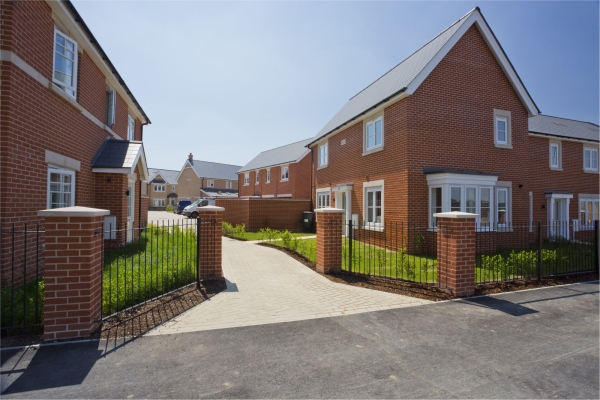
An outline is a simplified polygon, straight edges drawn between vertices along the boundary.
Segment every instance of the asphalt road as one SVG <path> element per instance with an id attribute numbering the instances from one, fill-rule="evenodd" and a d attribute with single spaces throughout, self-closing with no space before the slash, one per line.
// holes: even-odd
<path id="1" fill-rule="evenodd" d="M 11 398 L 368 398 L 599 398 L 599 286 L 595 282 L 406 308 L 314 320 L 141 338 L 136 340 L 113 342 L 101 341 L 40 347 L 36 350 L 2 350 L 2 398 Z"/>

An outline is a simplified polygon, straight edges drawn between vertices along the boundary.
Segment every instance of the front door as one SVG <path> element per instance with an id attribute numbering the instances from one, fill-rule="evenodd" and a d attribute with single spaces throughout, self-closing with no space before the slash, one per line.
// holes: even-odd
<path id="1" fill-rule="evenodd" d="M 133 241 L 134 237 L 133 233 L 134 231 L 134 218 L 135 212 L 134 214 L 135 194 L 135 183 L 130 181 L 128 185 L 127 209 L 127 242 Z"/>
<path id="2" fill-rule="evenodd" d="M 549 221 L 548 234 L 551 236 L 558 236 L 566 238 L 569 238 L 569 220 L 568 218 L 569 198 L 550 198 L 548 206 Z"/>

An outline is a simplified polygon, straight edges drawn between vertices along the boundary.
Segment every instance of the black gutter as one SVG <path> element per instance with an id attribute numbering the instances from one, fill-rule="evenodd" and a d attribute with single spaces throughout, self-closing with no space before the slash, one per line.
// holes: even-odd
<path id="1" fill-rule="evenodd" d="M 406 91 L 407 87 L 404 87 L 399 90 L 368 109 L 359 114 L 323 135 L 306 145 L 305 147 L 310 148 L 310 146 L 328 136 L 332 133 L 344 126 L 348 124 L 372 110 L 378 107 L 382 104 L 388 102 L 389 100 L 397 95 L 402 93 Z"/>
<path id="2" fill-rule="evenodd" d="M 600 142 L 600 140 L 596 141 L 590 139 L 571 137 L 573 136 L 568 136 L 552 134 L 544 133 L 542 132 L 528 131 L 528 133 L 539 135 L 541 135 L 551 137 L 555 137 L 567 139 L 577 140 L 584 141 L 592 143 L 596 143 Z"/>
<path id="3" fill-rule="evenodd" d="M 146 121 L 146 124 L 151 124 L 150 120 L 124 81 L 90 30 L 70 0 L 63 0 L 64 4 L 66 4 L 74 18 L 75 22 L 77 22 L 88 36 L 90 42 L 97 50 L 100 54 L 102 58 L 108 65 L 112 73 L 116 76 L 119 83 L 124 89 L 144 117 Z"/>

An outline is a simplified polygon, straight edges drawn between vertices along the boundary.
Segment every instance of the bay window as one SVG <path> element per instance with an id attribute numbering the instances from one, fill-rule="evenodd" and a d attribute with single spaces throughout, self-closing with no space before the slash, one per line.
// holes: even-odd
<path id="1" fill-rule="evenodd" d="M 444 212 L 464 212 L 478 214 L 477 223 L 479 227 L 488 228 L 507 227 L 511 220 L 511 182 L 498 182 L 496 175 L 476 175 L 457 173 L 426 173 L 429 187 L 429 223 L 432 228 L 436 228 L 436 219 L 433 214 Z"/>
<path id="2" fill-rule="evenodd" d="M 594 221 L 600 219 L 600 199 L 580 199 L 580 224 L 581 228 L 591 229 L 594 225 Z"/>

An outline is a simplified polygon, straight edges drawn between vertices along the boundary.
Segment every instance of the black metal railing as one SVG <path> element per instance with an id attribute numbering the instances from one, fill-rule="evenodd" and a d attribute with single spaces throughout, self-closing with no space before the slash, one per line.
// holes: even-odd
<path id="1" fill-rule="evenodd" d="M 199 285 L 199 272 L 200 238 L 201 226 L 207 224 L 215 225 L 212 219 L 196 219 L 169 221 L 146 225 L 138 228 L 121 228 L 109 226 L 104 233 L 104 248 L 102 298 L 103 296 L 103 319 L 123 311 L 159 298 L 174 291 L 193 284 Z"/>
<path id="2" fill-rule="evenodd" d="M 476 284 L 494 283 L 526 279 L 540 279 L 544 277 L 592 272 L 598 270 L 598 220 L 589 226 L 582 226 L 575 222 L 553 221 L 549 222 L 536 222 L 497 224 L 478 224 L 476 228 L 476 255 L 475 278 Z"/>
<path id="3" fill-rule="evenodd" d="M 43 329 L 44 284 L 43 271 L 44 258 L 42 252 L 44 237 L 44 231 L 40 229 L 39 223 L 25 224 L 18 226 L 13 223 L 1 225 L 0 230 L 1 300 L 0 330 L 5 334 L 38 333 Z"/>
<path id="4" fill-rule="evenodd" d="M 339 226 L 340 233 L 344 235 L 342 239 L 342 271 L 353 274 L 396 280 L 402 280 L 438 286 L 437 259 L 437 231 L 429 228 L 427 223 L 413 223 L 391 222 L 383 224 L 357 224 L 347 220 Z"/>

